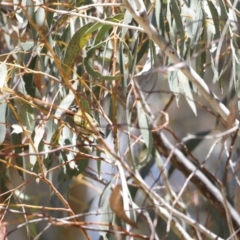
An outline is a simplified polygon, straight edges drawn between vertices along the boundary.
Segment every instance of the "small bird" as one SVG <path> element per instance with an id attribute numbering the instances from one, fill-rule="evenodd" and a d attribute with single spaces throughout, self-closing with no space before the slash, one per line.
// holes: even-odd
<path id="1" fill-rule="evenodd" d="M 100 133 L 103 138 L 104 136 L 104 134 L 99 124 L 96 119 L 92 117 L 89 113 L 85 112 L 83 112 L 77 105 L 73 105 L 69 107 L 69 110 L 73 112 L 74 113 L 73 120 L 77 131 L 78 131 L 84 135 L 88 136 L 95 135 L 94 132 L 93 128 L 94 128 Z"/>

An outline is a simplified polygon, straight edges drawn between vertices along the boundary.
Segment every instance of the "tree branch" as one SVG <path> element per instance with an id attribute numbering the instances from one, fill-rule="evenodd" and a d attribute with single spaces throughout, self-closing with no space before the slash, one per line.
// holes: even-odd
<path id="1" fill-rule="evenodd" d="M 161 36 L 150 22 L 148 17 L 147 12 L 142 0 L 134 0 L 135 6 L 127 0 L 122 0 L 127 10 L 131 13 L 133 17 L 138 23 L 145 31 L 148 35 L 160 48 L 169 58 L 172 62 L 176 64 L 180 64 L 179 68 L 188 78 L 199 90 L 204 97 L 205 97 L 212 107 L 212 108 L 216 110 L 221 117 L 226 121 L 230 113 L 227 107 L 219 101 L 218 97 L 210 90 L 204 80 L 184 61 L 178 54 L 175 48 L 174 48 Z M 239 126 L 239 121 L 236 119 L 234 123 L 237 126 Z"/>

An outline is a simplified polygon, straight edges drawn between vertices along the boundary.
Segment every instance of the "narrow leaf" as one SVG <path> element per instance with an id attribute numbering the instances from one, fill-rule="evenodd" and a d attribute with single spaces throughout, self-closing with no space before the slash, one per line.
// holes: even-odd
<path id="1" fill-rule="evenodd" d="M 88 23 L 82 27 L 75 33 L 70 41 L 68 46 L 66 52 L 63 62 L 63 68 L 66 74 L 66 76 L 69 76 L 70 73 L 73 68 L 73 67 L 75 60 L 88 41 L 91 37 L 91 32 L 86 33 L 89 29 L 93 24 L 94 23 Z"/>
<path id="2" fill-rule="evenodd" d="M 112 194 L 109 200 L 110 204 L 110 206 L 112 210 L 116 215 L 119 218 L 131 226 L 135 228 L 138 228 L 137 224 L 133 221 L 134 220 L 129 219 L 124 210 L 123 205 L 123 200 L 121 194 L 121 185 L 118 185 L 113 189 Z"/>
<path id="3" fill-rule="evenodd" d="M 92 65 L 92 59 L 95 54 L 96 50 L 101 47 L 104 43 L 103 41 L 102 43 L 100 43 L 91 48 L 87 53 L 87 55 L 84 60 L 84 65 L 86 69 L 86 70 L 92 77 L 104 80 L 116 80 L 120 78 L 121 76 L 122 75 L 112 76 L 106 76 L 102 75 L 99 71 L 95 70 Z"/>

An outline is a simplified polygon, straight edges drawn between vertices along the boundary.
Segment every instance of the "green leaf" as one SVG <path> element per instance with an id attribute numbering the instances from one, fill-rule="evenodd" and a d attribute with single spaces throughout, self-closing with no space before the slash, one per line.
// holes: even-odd
<path id="1" fill-rule="evenodd" d="M 137 61 L 133 61 L 132 53 L 131 52 L 128 45 L 123 41 L 121 41 L 119 45 L 119 52 L 118 50 L 119 56 L 119 60 L 120 70 L 122 74 L 123 78 L 123 89 L 124 93 L 122 94 L 126 95 L 126 92 L 128 85 L 129 74 L 128 74 L 131 69 L 133 65 L 134 64 L 132 63 Z M 130 66 L 131 64 L 131 68 Z M 135 71 L 135 68 L 134 69 Z"/>
<path id="2" fill-rule="evenodd" d="M 181 91 L 184 95 L 188 103 L 195 115 L 197 115 L 197 111 L 196 106 L 194 102 L 194 100 L 191 88 L 190 87 L 189 81 L 187 77 L 181 72 L 183 71 L 178 71 L 178 76 L 180 88 Z"/>
<path id="3" fill-rule="evenodd" d="M 99 72 L 93 68 L 92 63 L 93 56 L 95 55 L 96 50 L 99 50 L 97 49 L 102 47 L 101 46 L 105 44 L 106 47 L 106 41 L 102 42 L 102 38 L 103 40 L 105 36 L 112 27 L 111 25 L 105 25 L 101 23 L 97 23 L 91 28 L 87 31 L 87 34 L 90 30 L 91 32 L 96 30 L 99 29 L 99 30 L 94 42 L 93 47 L 88 50 L 87 55 L 84 60 L 84 65 L 86 70 L 92 77 L 104 80 L 115 80 L 122 76 L 104 76 Z M 121 21 L 123 18 L 123 14 L 119 14 L 112 18 L 106 18 L 106 21 L 117 22 Z M 102 54 L 105 56 L 106 56 L 106 54 Z"/>
<path id="4" fill-rule="evenodd" d="M 101 23 L 96 23 L 95 25 L 90 28 L 87 32 L 92 32 L 98 30 L 99 30 L 94 42 L 94 45 L 96 45 L 100 43 L 104 37 L 107 32 L 113 27 L 112 25 L 108 25 Z M 115 16 L 110 18 L 106 18 L 105 20 L 109 22 L 116 22 L 116 23 L 120 22 L 123 18 L 123 14 L 119 14 Z"/>
<path id="5" fill-rule="evenodd" d="M 0 101 L 2 102 L 2 104 L 1 102 L 0 105 L 0 124 L 1 122 L 0 127 L 0 144 L 4 141 L 6 134 L 7 130 L 6 126 L 5 122 L 6 124 L 6 115 L 7 103 L 5 102 L 3 102 L 2 101 L 5 100 L 2 98 L 0 98 Z"/>
<path id="6" fill-rule="evenodd" d="M 153 145 L 152 132 L 151 134 L 150 128 L 147 117 L 145 112 L 139 102 L 137 104 L 138 122 L 142 136 L 147 147 L 143 157 L 141 157 L 141 162 L 139 163 L 141 166 L 145 165 L 148 161 L 150 157 L 152 151 Z"/>
<path id="7" fill-rule="evenodd" d="M 113 26 L 107 26 L 102 23 L 88 23 L 79 29 L 73 36 L 70 41 L 66 51 L 65 57 L 63 61 L 63 67 L 65 72 L 66 70 L 66 74 L 68 77 L 71 71 L 72 71 L 75 60 L 79 54 L 80 52 L 85 46 L 91 37 L 93 32 L 97 30 L 101 27 L 104 26 L 104 30 L 102 30 L 101 34 L 111 28 Z M 119 14 L 112 18 L 107 18 L 106 21 L 118 22 L 123 18 L 123 14 Z M 97 39 L 100 43 L 100 35 Z"/>
<path id="8" fill-rule="evenodd" d="M 197 54 L 196 59 L 196 70 L 199 75 L 203 78 L 204 78 L 205 73 L 204 69 L 204 65 L 206 61 L 206 55 L 207 55 L 206 51 L 204 51 L 200 54 Z M 206 44 L 205 40 L 206 30 L 205 26 L 203 26 L 204 28 L 203 30 L 200 38 L 199 41 L 196 46 L 195 51 L 197 53 L 203 51 L 201 50 L 206 48 Z M 193 88 L 193 91 L 195 91 L 195 89 L 197 93 L 197 90 L 198 89 Z"/>
<path id="9" fill-rule="evenodd" d="M 141 60 L 144 55 L 148 50 L 149 48 L 149 44 L 150 40 L 149 39 L 147 40 L 143 43 L 138 51 L 137 55 L 137 59 L 136 63 L 137 63 Z"/>
<path id="10" fill-rule="evenodd" d="M 192 15 L 193 19 L 192 18 L 190 23 L 192 26 L 192 30 L 191 32 L 193 37 L 191 39 L 191 48 L 195 48 L 196 43 L 198 43 L 202 32 L 203 23 L 204 19 L 203 11 L 199 2 L 197 1 L 193 1 L 192 0 L 190 9 L 192 9 L 193 13 Z"/>
<path id="11" fill-rule="evenodd" d="M 127 96 L 126 103 L 126 118 L 127 128 L 128 132 L 131 132 L 132 128 L 131 126 L 132 124 L 131 120 L 132 118 L 132 110 L 133 112 L 132 105 L 132 95 L 130 91 Z M 135 168 L 135 164 L 136 165 L 134 160 L 135 158 L 134 153 L 134 149 L 131 147 L 132 141 L 131 141 L 132 139 L 129 133 L 128 136 L 128 150 L 129 148 L 128 158 L 129 162 L 131 162 L 132 167 Z"/>
<path id="12" fill-rule="evenodd" d="M 236 56 L 234 53 L 232 57 L 233 59 L 232 58 L 233 70 L 233 77 L 234 81 L 235 89 L 237 93 L 238 98 L 240 98 L 240 66 L 239 62 L 240 56 L 240 52 L 239 50 L 236 52 Z"/>
<path id="13" fill-rule="evenodd" d="M 24 74 L 23 78 L 25 85 L 26 86 L 24 86 L 27 93 L 28 94 L 33 97 L 35 97 L 41 99 L 41 95 L 36 87 L 35 82 L 35 74 L 29 73 L 28 74 Z M 36 56 L 32 58 L 30 63 L 28 68 L 34 70 L 36 66 L 38 58 L 37 56 Z"/>
<path id="14" fill-rule="evenodd" d="M 161 1 L 156 1 L 155 4 L 155 15 L 157 26 L 159 31 L 162 31 L 159 33 L 163 35 L 164 38 L 164 33 L 163 33 L 165 30 L 165 26 L 163 22 L 164 22 L 163 19 L 163 7 L 164 9 L 163 5 L 165 4 L 161 3 Z"/>
<path id="15" fill-rule="evenodd" d="M 221 19 L 225 20 L 224 21 L 224 25 L 225 23 L 225 22 L 228 18 L 228 14 L 226 6 L 224 1 L 223 0 L 219 0 L 218 3 L 219 3 L 220 11 Z"/>
<path id="16" fill-rule="evenodd" d="M 178 32 L 180 34 L 180 38 L 181 42 L 179 49 L 180 47 L 180 54 L 183 55 L 184 45 L 184 37 L 185 33 L 184 28 L 182 23 L 182 19 L 180 11 L 180 7 L 179 9 L 178 4 L 176 1 L 177 0 L 173 0 L 171 1 L 172 5 L 172 9 L 174 16 L 175 21 Z M 186 5 L 185 3 L 184 6 Z"/>
<path id="17" fill-rule="evenodd" d="M 103 212 L 108 212 L 110 211 L 109 202 L 109 197 L 111 192 L 111 188 L 113 184 L 116 180 L 117 179 L 113 178 L 112 179 L 105 187 L 102 191 L 102 193 L 100 196 L 98 206 L 101 210 Z M 101 230 L 99 233 L 102 238 L 108 240 L 106 234 L 109 229 L 110 228 L 106 225 L 99 225 L 99 230 Z M 111 218 L 112 217 L 108 214 L 101 214 L 101 218 L 100 221 L 106 223 L 110 222 Z"/>
<path id="18" fill-rule="evenodd" d="M 120 76 L 122 75 L 112 76 L 106 76 L 102 75 L 99 71 L 95 70 L 94 69 L 92 65 L 92 59 L 95 54 L 96 50 L 102 46 L 103 44 L 104 46 L 104 42 L 103 42 L 96 45 L 89 50 L 88 49 L 87 55 L 84 60 L 84 65 L 86 69 L 86 70 L 92 77 L 103 80 L 116 80 L 122 77 Z"/>
<path id="19" fill-rule="evenodd" d="M 129 58 L 129 71 L 132 76 L 135 74 L 136 66 L 138 58 L 134 56 L 137 56 L 138 48 L 140 39 L 139 41 L 139 34 L 137 34 L 136 37 L 135 43 L 133 49 L 131 53 L 130 50 L 128 46 L 125 46 L 126 51 L 127 50 Z M 125 45 L 127 45 L 126 43 Z"/>
<path id="20" fill-rule="evenodd" d="M 208 5 L 208 7 L 204 5 L 205 8 L 204 8 L 208 15 L 210 15 L 206 21 L 207 29 L 211 31 L 214 36 L 215 39 L 219 39 L 221 35 L 220 31 L 219 20 L 219 16 L 217 10 L 215 6 L 212 2 L 213 1 L 207 1 Z M 209 36 L 209 33 L 208 34 Z"/>
<path id="21" fill-rule="evenodd" d="M 22 142 L 22 134 L 17 134 L 13 133 L 12 135 L 11 133 L 11 143 L 14 148 L 15 153 L 17 157 L 16 158 L 16 162 L 17 166 L 21 167 L 22 169 L 23 165 L 24 160 L 23 162 L 24 157 L 18 156 L 18 154 L 22 153 L 22 146 L 21 148 Z M 23 176 L 23 172 L 20 170 L 18 170 L 19 175 L 22 176 Z M 18 147 L 19 146 L 21 147 Z"/>
<path id="22" fill-rule="evenodd" d="M 116 180 L 116 178 L 112 178 L 110 182 L 107 184 L 103 190 L 101 195 L 100 196 L 99 200 L 98 207 L 102 209 L 106 207 L 109 207 L 108 200 L 109 196 L 111 192 L 111 188 L 113 184 Z"/>
<path id="23" fill-rule="evenodd" d="M 88 41 L 91 37 L 91 32 L 87 31 L 93 26 L 93 23 L 88 23 L 82 27 L 74 34 L 69 43 L 67 48 L 65 56 L 63 62 L 63 68 L 67 77 L 71 73 L 75 60 Z"/>
<path id="24" fill-rule="evenodd" d="M 170 90 L 173 92 L 176 97 L 176 100 L 178 106 L 179 94 L 180 92 L 178 79 L 177 75 L 177 71 L 171 71 L 173 72 L 169 72 L 168 77 L 168 81 Z"/>

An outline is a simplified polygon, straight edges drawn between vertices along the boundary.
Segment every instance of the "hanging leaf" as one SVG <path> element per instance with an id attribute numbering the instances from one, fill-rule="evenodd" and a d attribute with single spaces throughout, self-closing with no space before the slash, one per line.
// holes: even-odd
<path id="1" fill-rule="evenodd" d="M 94 23 L 88 23 L 82 27 L 74 34 L 69 43 L 67 48 L 65 56 L 63 62 L 63 68 L 67 77 L 68 76 L 71 72 L 72 71 L 75 60 L 88 41 L 91 37 L 91 32 L 88 31 L 91 26 L 92 28 L 93 24 Z"/>
<path id="2" fill-rule="evenodd" d="M 0 65 L 0 89 L 4 87 L 6 85 L 7 75 L 7 67 L 6 62 L 2 62 Z"/>
<path id="3" fill-rule="evenodd" d="M 152 151 L 153 143 L 152 134 L 150 130 L 150 128 L 147 117 L 144 111 L 140 105 L 139 103 L 137 106 L 138 119 L 138 123 L 140 128 L 141 133 L 147 148 L 146 149 L 144 158 L 142 155 L 140 165 L 142 166 L 146 164 L 149 159 L 150 155 Z"/>
<path id="4" fill-rule="evenodd" d="M 105 44 L 105 42 L 103 42 L 96 45 L 89 50 L 88 49 L 87 55 L 84 60 L 84 65 L 86 69 L 87 72 L 93 77 L 97 79 L 106 80 L 116 80 L 122 77 L 120 76 L 122 75 L 114 76 L 106 76 L 102 75 L 99 71 L 95 70 L 93 66 L 92 65 L 93 60 L 92 60 L 94 55 L 95 55 L 96 50 L 101 47 L 101 46 Z"/>
<path id="5" fill-rule="evenodd" d="M 97 30 L 105 24 L 101 23 L 88 23 L 82 27 L 75 33 L 71 39 L 67 48 L 65 56 L 63 62 L 63 67 L 67 77 L 70 73 L 72 71 L 75 60 L 79 54 L 80 52 L 85 46 L 91 37 L 93 32 Z M 106 21 L 118 22 L 123 18 L 123 14 L 118 14 L 120 15 L 117 15 L 113 18 L 107 18 Z M 105 26 L 103 27 L 107 29 L 104 31 L 106 31 L 113 26 Z M 96 41 L 100 41 L 99 36 L 98 38 L 99 40 Z"/>
<path id="6" fill-rule="evenodd" d="M 178 74 L 178 78 L 181 92 L 183 93 L 188 103 L 195 115 L 197 115 L 197 111 L 195 103 L 194 104 L 194 99 L 192 94 L 192 90 L 191 90 L 188 78 L 180 71 L 178 71 L 177 74 Z"/>
<path id="7" fill-rule="evenodd" d="M 109 200 L 110 206 L 112 210 L 116 215 L 119 218 L 131 226 L 135 228 L 138 228 L 137 224 L 133 221 L 134 220 L 129 219 L 124 210 L 123 205 L 123 200 L 121 194 L 121 185 L 117 185 L 113 190 L 111 196 Z"/>

